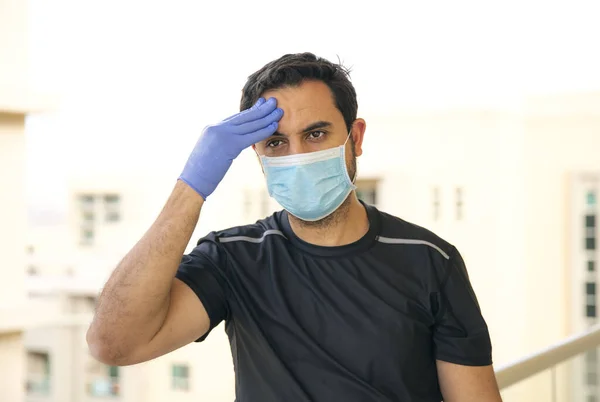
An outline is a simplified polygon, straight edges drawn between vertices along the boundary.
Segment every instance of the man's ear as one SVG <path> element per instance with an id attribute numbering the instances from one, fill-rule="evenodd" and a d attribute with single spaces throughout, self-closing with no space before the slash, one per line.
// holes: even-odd
<path id="1" fill-rule="evenodd" d="M 362 147 L 364 136 L 366 129 L 366 124 L 365 120 L 361 118 L 357 118 L 353 123 L 352 128 L 352 139 L 354 143 L 355 149 L 355 154 L 357 157 L 362 155 Z"/>

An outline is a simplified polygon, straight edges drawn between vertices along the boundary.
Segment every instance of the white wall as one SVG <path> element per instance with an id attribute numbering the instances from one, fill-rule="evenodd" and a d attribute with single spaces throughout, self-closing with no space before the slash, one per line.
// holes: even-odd
<path id="1" fill-rule="evenodd" d="M 24 300 L 23 290 L 24 286 L 25 227 L 26 218 L 25 211 L 24 172 L 24 117 L 19 115 L 8 115 L 0 113 L 0 221 L 2 225 L 0 229 L 0 254 L 2 258 L 0 262 L 0 306 L 16 305 Z"/>
<path id="2" fill-rule="evenodd" d="M 10 321 L 20 319 L 19 315 L 24 303 L 25 232 L 24 167 L 24 137 L 23 133 L 24 116 L 0 114 L 0 257 L 0 309 L 5 310 L 5 316 Z M 24 351 L 21 339 L 21 332 L 10 334 L 0 334 L 0 389 L 7 397 L 6 402 L 20 402 L 23 395 L 24 383 Z"/>
<path id="3" fill-rule="evenodd" d="M 4 310 L 4 325 L 11 326 L 11 321 L 16 322 L 21 319 L 24 297 L 25 238 L 26 214 L 25 208 L 24 135 L 24 115 L 19 113 L 4 113 L 3 110 L 19 110 L 24 101 L 22 94 L 26 84 L 27 75 L 26 22 L 26 5 L 24 1 L 14 0 L 0 0 L 0 69 L 0 263 L 0 310 Z M 0 334 L 0 386 L 3 402 L 21 402 L 24 394 L 25 358 L 20 329 L 15 325 L 16 332 L 8 334 Z"/>
<path id="4" fill-rule="evenodd" d="M 27 232 L 27 248 L 32 247 L 32 252 L 27 251 L 26 259 L 27 271 L 31 266 L 35 269 L 38 275 L 59 276 L 66 275 L 74 271 L 73 247 L 72 243 L 71 234 L 65 221 L 65 224 L 41 225 L 29 225 Z"/>
<path id="5" fill-rule="evenodd" d="M 19 96 L 19 93 L 27 79 L 27 49 L 25 40 L 27 35 L 27 25 L 26 2 L 22 0 L 0 0 L 0 60 L 10 60 L 10 62 L 4 62 L 0 63 L 0 100 L 10 99 L 14 99 Z"/>

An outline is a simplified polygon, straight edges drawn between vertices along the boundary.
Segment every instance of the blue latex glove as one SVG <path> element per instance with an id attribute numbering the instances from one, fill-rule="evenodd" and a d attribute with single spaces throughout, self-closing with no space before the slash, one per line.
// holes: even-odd
<path id="1" fill-rule="evenodd" d="M 284 114 L 282 110 L 276 107 L 276 101 L 273 97 L 266 101 L 261 97 L 254 106 L 230 117 L 217 124 L 206 127 L 197 142 L 179 178 L 186 183 L 205 199 L 212 193 L 223 178 L 234 160 L 244 149 L 269 137 L 277 130 L 278 122 Z"/>

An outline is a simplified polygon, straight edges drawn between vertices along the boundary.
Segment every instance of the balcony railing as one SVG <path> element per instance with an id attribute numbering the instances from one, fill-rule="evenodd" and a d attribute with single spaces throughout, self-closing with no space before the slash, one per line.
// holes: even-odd
<path id="1" fill-rule="evenodd" d="M 600 345 L 600 324 L 599 324 L 582 333 L 568 338 L 550 347 L 506 365 L 497 368 L 496 377 L 501 390 L 505 390 L 530 380 L 534 381 L 538 384 L 543 384 L 548 388 L 545 393 L 545 397 L 538 396 L 538 401 L 551 401 L 600 400 L 597 387 L 598 379 L 598 364 L 596 351 Z M 580 358 L 587 353 L 591 356 L 584 359 Z M 593 356 L 593 361 L 587 361 Z M 535 389 L 541 389 L 539 385 Z"/>

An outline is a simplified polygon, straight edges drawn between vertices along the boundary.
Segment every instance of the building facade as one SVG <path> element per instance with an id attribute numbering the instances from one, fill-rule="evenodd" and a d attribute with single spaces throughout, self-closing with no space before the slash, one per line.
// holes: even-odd
<path id="1" fill-rule="evenodd" d="M 13 402 L 21 402 L 24 396 L 25 384 L 25 352 L 23 344 L 23 331 L 26 324 L 25 288 L 24 281 L 26 216 L 25 199 L 25 118 L 32 109 L 27 85 L 26 6 L 25 1 L 0 0 L 0 253 L 2 257 L 0 263 L 0 393 L 2 401 Z"/>
<path id="2" fill-rule="evenodd" d="M 22 402 L 24 388 L 25 358 L 22 337 L 24 327 L 25 299 L 24 277 L 25 273 L 25 235 L 26 225 L 24 175 L 24 114 L 3 112 L 0 110 L 0 222 L 0 254 L 3 258 L 0 262 L 0 363 L 0 389 L 7 401 Z"/>

